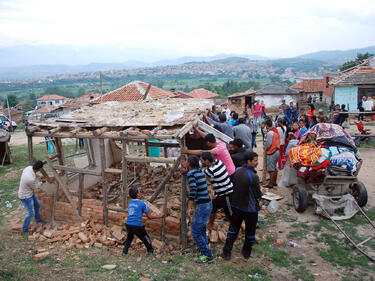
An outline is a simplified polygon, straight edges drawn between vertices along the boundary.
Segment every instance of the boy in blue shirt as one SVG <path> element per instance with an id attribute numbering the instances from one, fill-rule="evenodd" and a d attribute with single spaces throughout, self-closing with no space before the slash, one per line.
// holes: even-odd
<path id="1" fill-rule="evenodd" d="M 144 212 L 149 219 L 163 218 L 164 213 L 154 214 L 149 211 L 145 202 L 139 199 L 142 197 L 137 188 L 133 186 L 129 191 L 129 195 L 133 200 L 130 201 L 128 207 L 128 215 L 126 224 L 127 232 L 127 238 L 124 244 L 122 255 L 126 255 L 131 245 L 131 243 L 135 235 L 143 242 L 147 249 L 148 253 L 153 253 L 154 250 L 152 246 L 150 238 L 147 233 L 142 223 L 142 217 Z"/>
<path id="2" fill-rule="evenodd" d="M 190 220 L 192 219 L 191 232 L 193 238 L 200 250 L 201 254 L 195 262 L 201 264 L 213 261 L 213 258 L 210 247 L 208 245 L 208 241 L 206 233 L 207 225 L 209 219 L 212 211 L 212 203 L 207 188 L 206 176 L 200 168 L 199 165 L 199 158 L 195 155 L 190 155 L 187 162 L 182 160 L 182 165 L 186 165 L 188 169 L 187 177 L 190 189 L 189 196 L 187 215 Z M 192 217 L 192 211 L 195 203 L 195 210 L 193 220 Z"/>

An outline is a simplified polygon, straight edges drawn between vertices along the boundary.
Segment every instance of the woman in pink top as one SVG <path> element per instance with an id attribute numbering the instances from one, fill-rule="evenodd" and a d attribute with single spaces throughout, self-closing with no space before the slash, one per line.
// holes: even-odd
<path id="1" fill-rule="evenodd" d="M 206 145 L 211 149 L 209 150 L 190 150 L 185 147 L 181 149 L 181 153 L 186 154 L 198 155 L 199 156 L 205 151 L 211 152 L 214 157 L 219 160 L 223 162 L 227 169 L 228 175 L 231 176 L 235 171 L 235 166 L 228 150 L 224 143 L 221 142 L 216 140 L 215 136 L 212 134 L 206 134 L 202 131 L 195 127 L 194 127 L 196 130 L 206 142 Z"/>
<path id="2" fill-rule="evenodd" d="M 254 128 L 257 133 L 257 126 L 260 125 L 261 125 L 262 113 L 262 106 L 259 102 L 259 100 L 257 100 L 253 107 L 254 113 L 254 122 L 255 128 Z"/>

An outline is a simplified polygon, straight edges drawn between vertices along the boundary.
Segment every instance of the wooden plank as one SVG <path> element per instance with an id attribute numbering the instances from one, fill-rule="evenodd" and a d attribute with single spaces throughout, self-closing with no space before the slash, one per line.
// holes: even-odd
<path id="1" fill-rule="evenodd" d="M 211 133 L 217 138 L 224 142 L 224 143 L 229 144 L 229 142 L 233 140 L 233 139 L 215 129 L 209 125 L 205 123 L 200 120 L 198 120 L 198 127 L 202 130 L 207 133 Z"/>
<path id="2" fill-rule="evenodd" d="M 181 227 L 180 236 L 182 245 L 184 249 L 186 249 L 188 245 L 187 236 L 188 231 L 187 218 L 187 188 L 186 190 L 187 179 L 186 174 L 182 174 L 181 189 Z M 180 140 L 180 146 L 183 147 L 186 145 L 185 141 L 185 137 Z"/>
<path id="3" fill-rule="evenodd" d="M 149 144 L 148 139 L 145 139 L 144 143 L 145 141 L 145 146 L 146 156 L 149 157 Z"/>
<path id="4" fill-rule="evenodd" d="M 85 174 L 89 175 L 100 176 L 102 175 L 101 172 L 94 170 L 85 169 L 75 168 L 58 165 L 55 165 L 51 167 L 56 170 L 60 170 L 70 172 L 81 174 Z"/>
<path id="5" fill-rule="evenodd" d="M 55 177 L 56 182 L 57 181 L 59 188 L 61 188 L 63 191 L 65 195 L 68 200 L 68 201 L 72 207 L 74 211 L 77 215 L 79 218 L 81 222 L 82 220 L 82 218 L 78 212 L 78 211 L 74 205 L 74 203 L 71 198 L 68 190 L 63 183 L 60 178 L 56 171 L 53 167 L 51 162 L 50 162 L 48 158 L 46 159 L 47 163 Z"/>
<path id="6" fill-rule="evenodd" d="M 55 138 L 56 147 L 59 163 L 59 165 L 64 165 L 64 156 L 62 143 L 61 138 Z"/>
<path id="7" fill-rule="evenodd" d="M 162 226 L 161 241 L 165 242 L 166 228 L 166 216 L 167 212 L 168 194 L 168 185 L 166 184 L 164 188 L 164 204 L 163 209 L 164 217 L 162 219 Z"/>
<path id="8" fill-rule="evenodd" d="M 31 135 L 27 137 L 28 139 L 28 152 L 29 160 L 29 164 L 32 165 L 34 161 L 33 150 L 33 144 L 32 137 Z"/>
<path id="9" fill-rule="evenodd" d="M 181 146 L 177 143 L 173 143 L 157 142 L 150 142 L 148 143 L 149 147 L 155 147 L 172 148 L 178 148 Z"/>
<path id="10" fill-rule="evenodd" d="M 127 136 L 129 131 L 130 131 L 134 130 L 134 127 L 130 127 L 120 132 L 120 136 Z"/>
<path id="11" fill-rule="evenodd" d="M 105 152 L 105 148 L 104 139 L 100 139 L 99 141 L 100 147 L 100 151 L 101 169 L 102 177 L 103 201 L 103 207 L 104 221 L 105 225 L 108 225 L 108 203 L 107 184 L 107 177 L 105 172 L 106 166 Z"/>
<path id="12" fill-rule="evenodd" d="M 110 130 L 109 129 L 108 127 L 102 127 L 104 128 L 97 129 L 93 131 L 93 135 L 96 137 L 97 137 Z"/>
<path id="13" fill-rule="evenodd" d="M 193 122 L 191 121 L 186 124 L 179 130 L 175 136 L 176 138 L 180 139 L 184 137 L 193 127 Z"/>
<path id="14" fill-rule="evenodd" d="M 127 143 L 126 141 L 122 141 L 122 207 L 125 208 L 127 207 L 127 194 L 128 182 L 127 163 L 126 154 L 127 156 Z"/>
<path id="15" fill-rule="evenodd" d="M 58 187 L 59 186 L 55 187 L 53 194 L 53 200 L 51 214 L 51 224 L 53 228 L 55 225 L 55 220 L 54 218 L 55 214 L 56 204 L 58 192 Z"/>
<path id="16" fill-rule="evenodd" d="M 151 82 L 148 86 L 144 95 L 143 100 L 147 100 L 146 99 L 151 88 Z"/>
<path id="17" fill-rule="evenodd" d="M 154 157 L 141 156 L 128 156 L 126 157 L 127 161 L 145 163 L 162 163 L 173 164 L 175 163 L 177 159 L 175 158 Z"/>
<path id="18" fill-rule="evenodd" d="M 84 181 L 84 174 L 79 173 L 79 178 L 78 195 L 78 212 L 82 217 L 82 201 L 83 197 Z"/>
<path id="19" fill-rule="evenodd" d="M 89 165 L 90 168 L 96 165 L 93 164 L 93 162 L 91 156 L 90 149 L 88 143 L 89 140 L 85 139 L 84 138 L 84 143 L 87 156 Z"/>
<path id="20" fill-rule="evenodd" d="M 93 147 L 92 140 L 90 139 L 89 138 L 88 142 L 90 150 L 90 156 L 94 167 L 98 166 L 96 164 L 96 162 L 95 155 Z"/>
<path id="21" fill-rule="evenodd" d="M 121 174 L 122 173 L 122 169 L 110 168 L 106 168 L 105 171 L 107 173 L 117 174 Z"/>
<path id="22" fill-rule="evenodd" d="M 181 159 L 181 157 L 180 155 L 177 159 L 177 160 L 174 165 L 170 171 L 165 177 L 163 180 L 156 189 L 154 193 L 152 195 L 148 201 L 151 203 L 154 201 L 161 191 L 165 186 L 166 184 L 170 179 L 173 175 L 177 168 L 179 167 Z"/>

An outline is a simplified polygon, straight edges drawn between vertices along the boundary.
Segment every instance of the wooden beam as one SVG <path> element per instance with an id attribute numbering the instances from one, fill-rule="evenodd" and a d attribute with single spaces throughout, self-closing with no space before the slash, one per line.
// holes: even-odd
<path id="1" fill-rule="evenodd" d="M 61 138 L 55 138 L 56 150 L 58 151 L 56 151 L 58 156 L 59 164 L 60 165 L 64 165 L 64 156 L 62 143 Z"/>
<path id="2" fill-rule="evenodd" d="M 127 156 L 126 159 L 131 162 L 152 163 L 152 162 L 157 163 L 162 163 L 173 164 L 176 162 L 176 158 L 172 158 L 156 157 L 137 156 L 136 156 Z"/>
<path id="3" fill-rule="evenodd" d="M 58 186 L 57 186 L 56 186 L 53 193 L 53 200 L 51 214 L 51 223 L 52 227 L 54 227 L 56 223 L 55 222 L 55 218 L 54 220 L 55 214 L 56 204 L 58 193 Z M 58 185 L 58 183 L 56 184 Z"/>
<path id="4" fill-rule="evenodd" d="M 145 148 L 146 156 L 149 157 L 149 146 L 148 139 L 145 139 L 144 143 L 145 141 Z"/>
<path id="5" fill-rule="evenodd" d="M 182 174 L 181 189 L 181 228 L 180 235 L 181 241 L 183 248 L 187 248 L 188 245 L 187 240 L 188 227 L 187 222 L 187 191 L 186 187 L 187 179 L 186 174 Z M 183 147 L 186 145 L 185 141 L 185 137 L 180 140 L 180 146 Z"/>
<path id="6" fill-rule="evenodd" d="M 93 131 L 93 135 L 96 137 L 100 136 L 101 135 L 105 132 L 109 131 L 109 128 L 107 127 L 102 127 L 104 128 L 97 129 Z"/>
<path id="7" fill-rule="evenodd" d="M 105 172 L 106 166 L 105 152 L 105 148 L 104 139 L 100 139 L 99 141 L 100 147 L 101 171 L 102 177 L 103 202 L 103 207 L 104 221 L 105 225 L 108 225 L 108 203 L 107 184 L 107 177 Z"/>
<path id="8" fill-rule="evenodd" d="M 127 145 L 126 141 L 123 140 L 122 143 L 122 207 L 125 208 L 127 207 L 127 194 L 128 182 L 127 163 L 126 154 L 127 156 Z"/>
<path id="9" fill-rule="evenodd" d="M 164 188 L 164 202 L 163 209 L 164 217 L 162 219 L 162 230 L 161 239 L 164 243 L 165 242 L 166 230 L 166 218 L 167 212 L 168 194 L 168 185 L 166 184 Z"/>
<path id="10" fill-rule="evenodd" d="M 83 197 L 84 181 L 84 174 L 79 174 L 79 178 L 78 195 L 78 212 L 81 217 L 82 215 L 82 201 Z"/>
<path id="11" fill-rule="evenodd" d="M 123 208 L 115 208 L 109 207 L 106 209 L 113 211 L 119 212 L 128 213 L 128 210 Z"/>
<path id="12" fill-rule="evenodd" d="M 26 138 L 28 138 L 28 148 L 29 164 L 31 164 L 32 165 L 34 161 L 33 151 L 33 147 L 32 136 L 30 135 Z"/>
<path id="13" fill-rule="evenodd" d="M 89 138 L 88 143 L 90 150 L 90 156 L 92 161 L 93 167 L 94 167 L 98 166 L 96 164 L 95 155 L 93 147 L 92 140 L 90 139 Z"/>
<path id="14" fill-rule="evenodd" d="M 177 160 L 174 165 L 170 171 L 167 175 L 159 185 L 148 201 L 151 203 L 154 201 L 161 191 L 165 186 L 166 184 L 170 179 L 173 175 L 177 168 L 179 167 L 181 159 L 181 157 L 180 155 L 177 159 Z"/>
<path id="15" fill-rule="evenodd" d="M 123 137 L 128 135 L 128 132 L 134 130 L 134 127 L 130 127 L 120 132 L 120 136 L 122 136 Z"/>
<path id="16" fill-rule="evenodd" d="M 58 165 L 55 165 L 51 167 L 56 170 L 60 170 L 70 172 L 81 174 L 84 174 L 96 176 L 101 176 L 102 174 L 101 172 L 94 170 L 85 169 L 75 168 Z"/>
<path id="17" fill-rule="evenodd" d="M 199 119 L 198 124 L 199 128 L 205 132 L 208 133 L 212 133 L 214 136 L 227 144 L 229 144 L 229 142 L 233 140 L 233 139 L 222 133 L 205 123 L 200 120 Z"/>
<path id="18" fill-rule="evenodd" d="M 84 143 L 87 156 L 89 165 L 89 167 L 93 167 L 94 165 L 91 157 L 90 148 L 88 144 L 88 141 L 90 140 L 84 139 Z"/>
<path id="19" fill-rule="evenodd" d="M 150 83 L 147 88 L 143 98 L 143 100 L 146 100 L 147 97 L 152 85 L 150 84 L 152 83 Z"/>
<path id="20" fill-rule="evenodd" d="M 122 173 L 122 169 L 110 168 L 106 168 L 105 171 L 107 173 L 117 174 L 121 174 Z"/>
<path id="21" fill-rule="evenodd" d="M 175 136 L 176 138 L 180 139 L 184 137 L 193 127 L 193 122 L 191 121 L 186 124 L 179 130 Z"/>
<path id="22" fill-rule="evenodd" d="M 153 136 L 162 128 L 159 126 L 157 127 L 156 127 L 151 131 L 150 131 L 149 135 L 152 136 Z"/>
<path id="23" fill-rule="evenodd" d="M 55 177 L 56 182 L 57 180 L 58 185 L 63 191 L 65 195 L 68 200 L 68 201 L 72 207 L 74 211 L 77 215 L 79 218 L 81 222 L 82 220 L 82 218 L 78 212 L 78 211 L 74 205 L 74 203 L 71 198 L 68 190 L 63 183 L 60 178 L 56 171 L 53 167 L 52 164 L 48 158 L 46 159 L 47 163 Z"/>

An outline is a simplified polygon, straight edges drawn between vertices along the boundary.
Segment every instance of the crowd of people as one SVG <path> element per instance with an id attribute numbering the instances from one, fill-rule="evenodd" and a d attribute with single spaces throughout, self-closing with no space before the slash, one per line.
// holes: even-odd
<path id="1" fill-rule="evenodd" d="M 242 222 L 245 222 L 245 239 L 241 253 L 245 259 L 250 258 L 255 238 L 256 226 L 258 222 L 258 213 L 260 209 L 259 201 L 266 190 L 274 188 L 277 184 L 278 171 L 282 169 L 286 162 L 286 148 L 289 141 L 301 139 L 308 129 L 318 123 L 325 123 L 330 122 L 341 125 L 346 121 L 345 105 L 332 105 L 327 116 L 320 108 L 317 115 L 314 104 L 309 104 L 307 111 L 303 108 L 298 109 L 292 101 L 288 104 L 283 100 L 274 117 L 267 113 L 265 105 L 262 101 L 257 100 L 252 107 L 247 107 L 242 114 L 229 110 L 226 104 L 219 110 L 206 110 L 201 119 L 232 139 L 227 145 L 217 139 L 214 134 L 204 132 L 198 128 L 197 123 L 193 125 L 194 130 L 204 142 L 206 149 L 192 150 L 184 146 L 181 150 L 181 173 L 186 173 L 189 189 L 187 209 L 187 216 L 191 223 L 191 234 L 200 251 L 200 255 L 197 259 L 196 263 L 207 263 L 213 261 L 213 255 L 208 243 L 206 231 L 213 227 L 216 214 L 219 210 L 223 210 L 230 224 L 227 234 L 226 241 L 220 256 L 226 260 L 230 260 L 233 245 L 241 228 Z M 135 234 L 145 245 L 149 253 L 153 252 L 151 241 L 142 223 L 142 214 L 146 214 L 148 218 L 161 218 L 164 214 L 152 214 L 142 200 L 141 193 L 137 188 L 133 187 L 129 191 L 131 200 L 128 207 L 128 215 L 126 225 L 128 235 L 124 245 L 123 254 L 127 255 Z M 36 221 L 42 222 L 39 212 L 40 204 L 33 191 L 41 184 L 37 182 L 36 173 L 43 169 L 43 162 L 37 160 L 33 166 L 26 167 L 22 173 L 18 195 L 27 212 L 23 227 L 23 234 L 27 234 L 31 219 L 35 217 Z M 266 169 L 269 174 L 269 182 L 262 188 L 257 174 L 258 156 L 253 150 L 257 145 L 256 138 L 259 129 L 265 149 L 267 161 Z M 211 199 L 208 188 L 208 181 L 212 186 L 215 198 Z"/>

